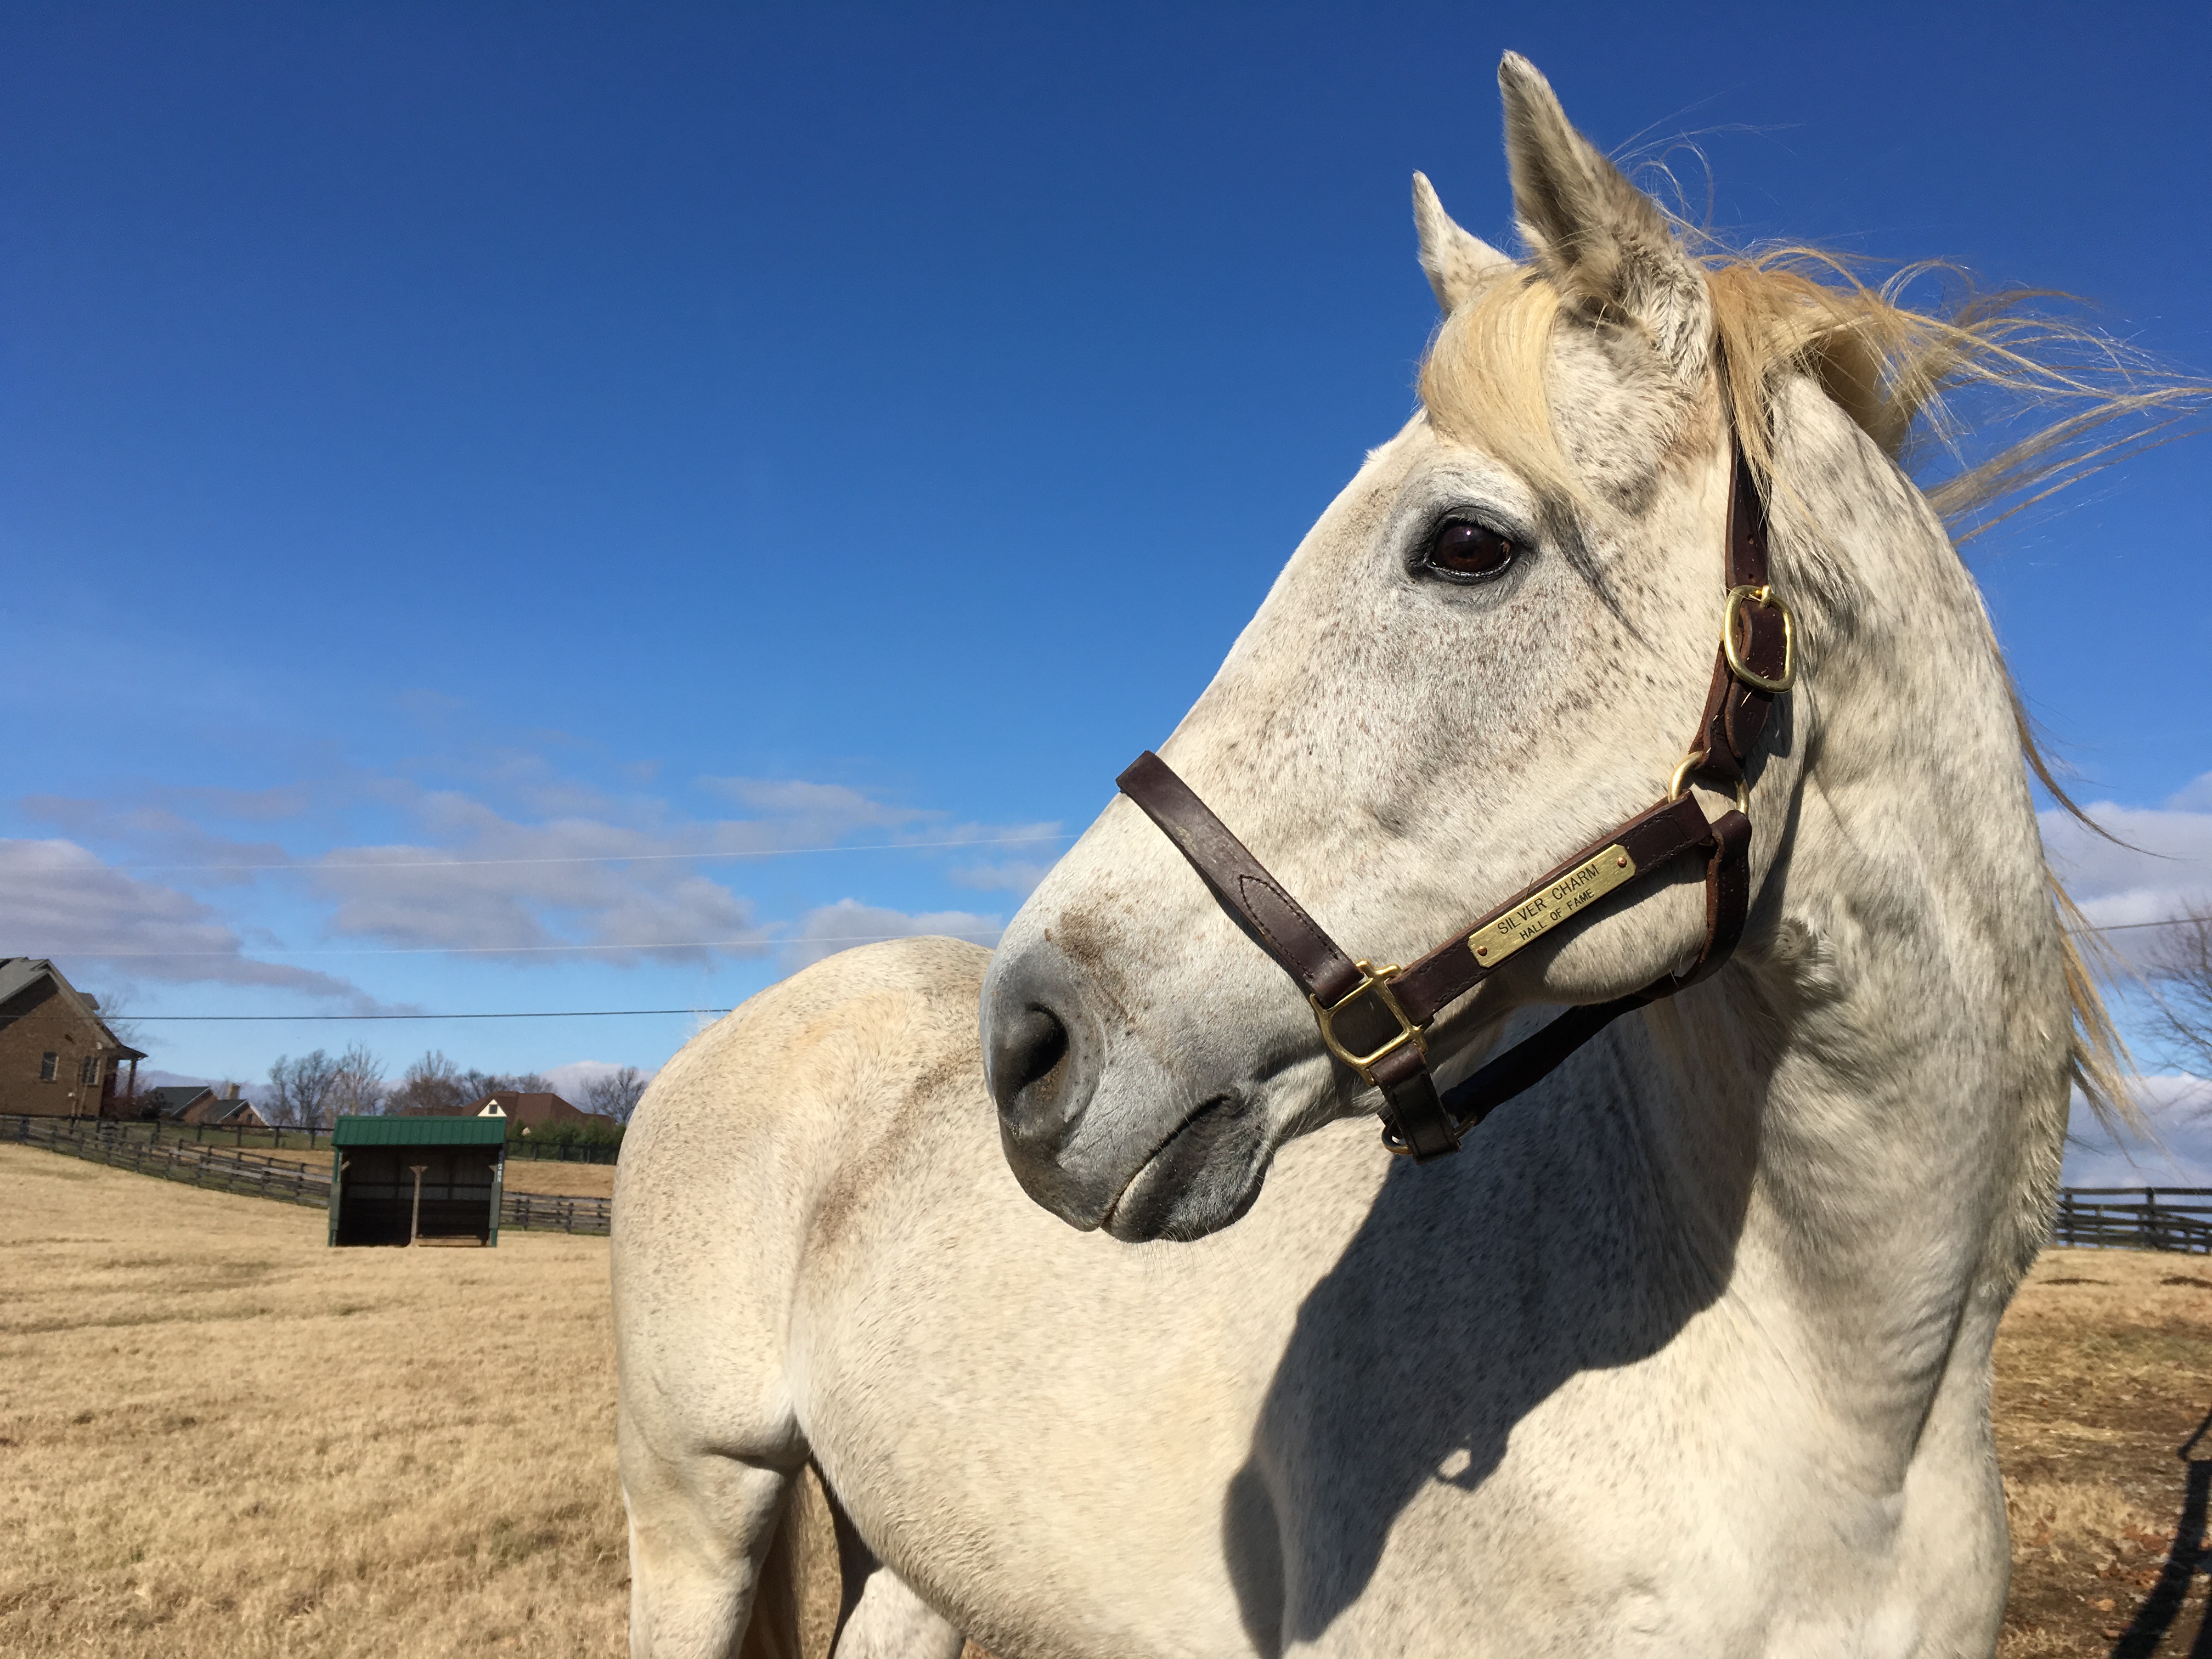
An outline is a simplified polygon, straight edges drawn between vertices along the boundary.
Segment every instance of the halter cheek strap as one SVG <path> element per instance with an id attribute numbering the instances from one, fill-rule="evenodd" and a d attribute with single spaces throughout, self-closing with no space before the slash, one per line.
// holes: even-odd
<path id="1" fill-rule="evenodd" d="M 1734 450 L 1725 556 L 1727 590 L 1714 674 L 1692 748 L 1675 769 L 1665 798 L 1595 840 L 1408 967 L 1375 967 L 1345 952 L 1168 765 L 1147 750 L 1116 781 L 1193 866 L 1230 918 L 1307 994 L 1327 1048 L 1382 1094 L 1385 1145 L 1424 1162 L 1455 1152 L 1463 1136 L 1498 1106 L 1538 1082 L 1617 1017 L 1698 982 L 1728 959 L 1741 935 L 1750 897 L 1747 768 L 1775 699 L 1789 690 L 1796 674 L 1793 623 L 1769 584 L 1765 512 L 1739 447 Z M 1644 886 L 1694 851 L 1705 854 L 1705 936 L 1691 966 L 1607 1003 L 1573 1007 L 1442 1094 L 1429 1071 L 1425 1034 L 1440 1012 L 1528 944 L 1613 893 Z M 1735 787 L 1739 806 L 1711 821 L 1687 789 L 1692 777 Z"/>

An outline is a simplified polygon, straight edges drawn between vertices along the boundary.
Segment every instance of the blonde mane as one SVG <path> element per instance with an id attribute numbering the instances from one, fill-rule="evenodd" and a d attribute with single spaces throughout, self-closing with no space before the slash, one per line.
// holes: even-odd
<path id="1" fill-rule="evenodd" d="M 1790 492 L 1778 470 L 1771 408 L 1784 380 L 1808 376 L 1919 484 L 1957 545 L 2071 483 L 2170 437 L 2170 423 L 2203 399 L 2206 385 L 2167 373 L 2106 335 L 2047 313 L 2043 303 L 2069 297 L 2036 289 L 1978 293 L 1951 266 L 1910 265 L 1871 285 L 1844 256 L 1799 246 L 1748 254 L 1729 252 L 1679 226 L 1698 246 L 1729 410 L 1747 462 L 1769 494 Z M 1421 370 L 1419 390 L 1431 420 L 1448 434 L 1476 439 L 1546 496 L 1569 506 L 1586 500 L 1555 434 L 1545 384 L 1563 295 L 1530 264 L 1504 266 L 1441 324 Z M 2136 1122 L 2126 1052 L 2076 939 L 2093 939 L 2077 907 L 2045 865 L 2058 917 L 2073 1021 L 2074 1079 L 2100 1117 Z M 2027 766 L 2063 809 L 2096 830 L 2055 780 L 1992 633 L 1990 647 L 2005 676 Z M 1978 461 L 1965 455 L 1961 441 L 1970 430 L 2020 432 Z M 1906 303 L 1907 290 L 1948 280 L 1954 295 L 1927 310 Z"/>

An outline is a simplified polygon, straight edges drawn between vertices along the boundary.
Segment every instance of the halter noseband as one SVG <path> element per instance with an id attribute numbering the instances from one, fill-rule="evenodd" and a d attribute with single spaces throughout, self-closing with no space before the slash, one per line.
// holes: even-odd
<path id="1" fill-rule="evenodd" d="M 1340 948 L 1169 766 L 1147 750 L 1116 781 L 1191 864 L 1226 913 L 1309 996 L 1326 1048 L 1382 1096 L 1383 1144 L 1422 1163 L 1447 1154 L 1496 1107 L 1535 1084 L 1617 1017 L 1684 989 L 1716 971 L 1737 945 L 1748 907 L 1750 828 L 1745 769 L 1775 699 L 1790 690 L 1796 667 L 1790 614 L 1770 588 L 1765 505 L 1735 442 L 1725 550 L 1727 591 L 1712 684 L 1694 737 L 1662 799 L 1611 830 L 1409 966 L 1375 967 Z M 1574 1007 L 1440 1095 L 1429 1070 L 1425 1035 L 1438 1013 L 1522 947 L 1606 896 L 1637 885 L 1694 849 L 1705 852 L 1706 938 L 1693 963 L 1613 1001 Z M 1686 789 L 1693 776 L 1734 788 L 1738 805 L 1712 822 Z"/>

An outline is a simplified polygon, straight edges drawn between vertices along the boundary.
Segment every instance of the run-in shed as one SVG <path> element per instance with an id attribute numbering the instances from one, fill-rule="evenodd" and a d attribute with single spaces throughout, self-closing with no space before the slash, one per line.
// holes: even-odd
<path id="1" fill-rule="evenodd" d="M 333 1162 L 328 1241 L 333 1246 L 408 1244 L 416 1242 L 456 1242 L 471 1239 L 487 1246 L 497 1244 L 506 1121 L 498 1117 L 339 1117 L 332 1135 Z"/>

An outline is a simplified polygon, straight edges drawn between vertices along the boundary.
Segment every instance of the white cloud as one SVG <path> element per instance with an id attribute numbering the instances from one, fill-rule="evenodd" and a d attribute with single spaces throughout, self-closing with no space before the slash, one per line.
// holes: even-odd
<path id="1" fill-rule="evenodd" d="M 2140 1079 L 2136 1099 L 2151 1126 L 2151 1139 L 2115 1138 L 2100 1125 L 2078 1097 L 2074 1103 L 2062 1177 L 2065 1185 L 2099 1187 L 2189 1186 L 2212 1187 L 2212 1085 L 2191 1076 L 2171 1074 Z"/>
<path id="2" fill-rule="evenodd" d="M 100 913 L 127 919 L 134 956 L 169 949 L 179 960 L 147 970 L 166 979 L 223 977 L 329 988 L 344 983 L 301 969 L 220 966 L 221 957 L 241 957 L 238 935 L 210 905 L 222 886 L 258 883 L 295 913 L 283 942 L 291 951 L 458 951 L 521 963 L 706 964 L 771 955 L 787 935 L 742 891 L 763 868 L 751 860 L 829 851 L 854 843 L 913 848 L 929 856 L 945 845 L 1055 848 L 1057 824 L 986 826 L 880 799 L 849 785 L 732 777 L 697 778 L 690 786 L 703 813 L 641 790 L 653 769 L 606 763 L 606 787 L 568 774 L 554 757 L 508 745 L 412 760 L 390 774 L 341 769 L 314 783 L 262 791 L 153 789 L 109 800 L 49 796 L 18 799 L 20 811 L 73 836 L 71 856 L 107 865 L 106 907 L 72 902 L 70 920 L 82 938 Z M 802 922 L 787 959 L 803 962 L 825 953 L 815 934 L 896 934 L 932 927 L 996 935 L 998 921 L 961 911 L 918 918 L 884 909 L 875 921 Z M 938 874 L 969 887 L 1024 894 L 1046 867 L 1018 858 Z M 280 818 L 304 819 L 283 843 L 228 838 L 210 824 L 240 827 Z M 328 835 L 345 822 L 375 823 L 376 836 Z M 329 852 L 300 850 L 312 823 Z M 565 750 L 580 746 L 555 732 L 544 740 Z M 159 887 L 131 873 L 136 868 L 176 886 Z M 301 898 L 312 907 L 301 929 L 296 914 Z"/>
<path id="3" fill-rule="evenodd" d="M 121 842 L 134 848 L 137 860 L 174 866 L 189 865 L 205 884 L 235 884 L 251 881 L 252 867 L 289 862 L 289 855 L 275 842 L 242 841 L 215 834 L 177 810 L 176 801 L 200 805 L 217 817 L 266 819 L 290 815 L 292 791 L 164 791 L 162 796 L 122 803 L 59 796 L 29 796 L 15 803 L 30 820 L 56 828 L 75 840 Z"/>
<path id="4" fill-rule="evenodd" d="M 760 957 L 769 952 L 769 934 L 757 923 L 752 904 L 700 870 L 686 855 L 712 848 L 714 825 L 665 835 L 586 818 L 525 825 L 477 804 L 441 799 L 436 805 L 445 842 L 339 848 L 312 866 L 312 890 L 333 905 L 325 927 L 332 936 L 374 939 L 392 948 L 532 952 L 558 945 L 586 945 L 605 962 L 702 962 L 716 956 Z"/>
<path id="5" fill-rule="evenodd" d="M 895 938 L 945 935 L 969 939 L 986 946 L 995 945 L 1004 924 L 1000 918 L 957 911 L 910 915 L 893 909 L 869 906 L 849 898 L 811 911 L 782 946 L 782 962 L 793 971 L 860 944 Z"/>
<path id="6" fill-rule="evenodd" d="M 538 1073 L 549 1081 L 556 1092 L 574 1104 L 583 1105 L 592 1084 L 622 1069 L 617 1062 L 582 1060 L 544 1068 Z M 659 1067 L 638 1067 L 641 1075 L 648 1080 L 657 1074 Z"/>
<path id="7" fill-rule="evenodd" d="M 842 823 L 846 826 L 900 823 L 927 815 L 916 810 L 892 807 L 848 786 L 820 784 L 799 780 L 769 780 L 737 777 L 701 776 L 697 785 L 743 806 L 782 817 Z"/>
<path id="8" fill-rule="evenodd" d="M 2043 837 L 2054 867 L 2093 924 L 2126 930 L 2106 935 L 2112 947 L 2139 961 L 2143 948 L 2158 937 L 2158 929 L 2129 925 L 2161 921 L 2188 903 L 2212 898 L 2212 774 L 2205 774 L 2157 808 L 2134 808 L 2101 801 L 2084 809 L 2124 845 L 2116 845 L 2055 808 L 2039 815 Z"/>
<path id="9" fill-rule="evenodd" d="M 956 884 L 977 890 L 1005 890 L 1014 894 L 1018 899 L 1026 898 L 1053 868 L 1053 864 L 1017 859 L 983 863 L 948 871 L 948 878 Z"/>
<path id="10" fill-rule="evenodd" d="M 64 959 L 105 959 L 142 978 L 272 987 L 352 1003 L 362 1012 L 382 1006 L 343 979 L 306 969 L 254 960 L 245 953 L 242 939 L 205 902 L 177 889 L 150 883 L 111 867 L 91 851 L 67 840 L 0 840 L 0 952 Z"/>

